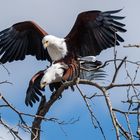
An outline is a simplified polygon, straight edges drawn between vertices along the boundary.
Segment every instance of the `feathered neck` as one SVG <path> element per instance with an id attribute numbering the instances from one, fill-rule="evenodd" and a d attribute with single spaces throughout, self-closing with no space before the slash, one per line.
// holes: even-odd
<path id="1" fill-rule="evenodd" d="M 42 41 L 45 49 L 46 48 L 47 48 L 49 54 L 53 62 L 54 61 L 64 58 L 67 54 L 68 50 L 67 51 L 67 46 L 64 38 L 60 38 L 50 35 L 48 35 L 44 37 Z M 45 46 L 46 41 L 48 43 L 47 46 Z"/>

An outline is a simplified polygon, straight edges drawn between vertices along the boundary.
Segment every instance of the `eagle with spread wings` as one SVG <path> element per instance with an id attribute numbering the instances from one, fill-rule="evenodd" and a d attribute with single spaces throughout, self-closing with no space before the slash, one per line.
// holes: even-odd
<path id="1" fill-rule="evenodd" d="M 58 84 L 53 84 L 54 88 L 60 87 L 58 83 L 62 80 L 71 80 L 76 77 L 78 77 L 80 72 L 79 69 L 80 65 L 79 64 L 80 59 L 85 58 L 93 58 L 98 55 L 104 50 L 108 48 L 113 47 L 116 45 L 120 45 L 120 42 L 123 42 L 125 40 L 117 33 L 122 32 L 122 33 L 126 32 L 126 29 L 122 28 L 126 25 L 118 21 L 123 19 L 125 17 L 113 15 L 121 11 L 121 10 L 108 11 L 104 12 L 100 11 L 86 11 L 79 14 L 71 30 L 66 37 L 62 38 L 57 37 L 49 34 L 33 21 L 26 21 L 17 23 L 6 29 L 0 32 L 0 63 L 5 64 L 3 63 L 10 62 L 20 60 L 25 60 L 26 55 L 30 55 L 35 56 L 37 60 L 48 60 L 51 64 L 49 68 L 45 70 L 41 71 L 34 75 L 32 79 L 28 89 L 31 89 L 31 85 L 37 85 L 33 82 L 38 81 L 37 88 L 33 88 L 31 90 L 27 90 L 26 105 L 30 104 L 32 107 L 32 102 L 36 102 L 38 98 L 37 94 L 41 95 L 38 89 L 42 89 L 49 84 L 56 83 Z"/>

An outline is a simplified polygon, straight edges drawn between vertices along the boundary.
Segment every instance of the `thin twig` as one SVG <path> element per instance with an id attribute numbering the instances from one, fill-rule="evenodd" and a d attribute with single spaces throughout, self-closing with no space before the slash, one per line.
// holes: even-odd
<path id="1" fill-rule="evenodd" d="M 18 135 L 18 131 L 16 131 L 5 123 L 0 116 L 0 124 L 2 124 L 5 128 L 9 130 L 9 131 L 15 140 L 17 138 L 20 140 L 24 140 Z"/>
<path id="2" fill-rule="evenodd" d="M 106 140 L 106 138 L 103 130 L 100 123 L 96 117 L 93 113 L 93 109 L 91 109 L 91 107 L 87 101 L 86 98 L 86 96 L 84 96 L 81 90 L 77 84 L 76 85 L 76 86 L 79 91 L 79 92 L 83 98 L 84 101 L 87 107 L 91 117 L 92 123 L 95 128 L 97 127 L 94 122 L 94 121 L 95 120 L 98 125 L 99 128 L 104 139 L 105 140 Z M 92 119 L 94 118 L 94 120 Z"/>
<path id="3" fill-rule="evenodd" d="M 119 71 L 121 67 L 127 58 L 128 57 L 124 57 L 124 58 L 120 63 L 118 66 L 115 64 L 116 66 L 113 78 L 111 83 L 112 85 L 115 81 Z"/>
<path id="4" fill-rule="evenodd" d="M 4 66 L 5 65 L 0 62 L 0 65 L 7 71 L 8 75 L 10 75 L 10 71 Z"/>

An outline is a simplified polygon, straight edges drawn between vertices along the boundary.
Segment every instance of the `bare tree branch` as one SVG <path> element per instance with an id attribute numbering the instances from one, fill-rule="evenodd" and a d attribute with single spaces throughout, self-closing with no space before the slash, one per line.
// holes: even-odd
<path id="1" fill-rule="evenodd" d="M 16 140 L 17 137 L 19 140 L 24 140 L 18 135 L 18 131 L 16 131 L 5 123 L 0 116 L 0 124 L 4 126 L 5 128 L 9 130 L 10 134 L 13 136 L 14 140 Z"/>
<path id="2" fill-rule="evenodd" d="M 78 85 L 76 84 L 77 89 L 79 90 L 80 94 L 82 97 L 86 105 L 91 117 L 92 123 L 95 128 L 99 127 L 99 128 L 104 139 L 105 140 L 106 140 L 106 138 L 103 130 L 100 123 L 95 115 L 94 116 L 93 109 L 92 110 L 91 106 L 86 99 L 86 98 L 85 94 L 84 96 Z M 96 121 L 96 122 L 98 126 L 97 127 L 94 121 Z"/>
<path id="3" fill-rule="evenodd" d="M 140 45 L 133 45 L 129 44 L 129 45 L 122 46 L 125 48 L 131 48 L 135 47 L 136 48 L 140 48 Z"/>
<path id="4" fill-rule="evenodd" d="M 64 84 L 55 92 L 52 95 L 47 101 L 46 96 L 42 96 L 38 109 L 35 115 L 22 112 L 18 110 L 12 105 L 9 103 L 7 99 L 0 94 L 0 98 L 3 102 L 5 104 L 1 104 L 0 107 L 1 108 L 11 109 L 14 112 L 19 116 L 20 123 L 16 126 L 19 126 L 21 130 L 22 129 L 30 134 L 31 134 L 31 140 L 41 140 L 41 135 L 40 137 L 42 121 L 49 121 L 56 122 L 59 124 L 63 125 L 68 124 L 72 124 L 79 120 L 79 118 L 74 120 L 74 119 L 69 120 L 68 122 L 62 121 L 54 117 L 50 118 L 45 117 L 47 113 L 48 113 L 55 102 L 59 99 L 60 95 L 62 95 L 64 90 L 68 87 L 73 85 L 77 85 L 76 86 L 79 91 L 81 97 L 82 97 L 91 118 L 92 123 L 95 128 L 97 127 L 99 128 L 104 140 L 106 140 L 107 139 L 105 135 L 100 122 L 96 116 L 91 103 L 90 101 L 95 97 L 104 97 L 106 105 L 107 106 L 114 129 L 116 136 L 115 136 L 117 140 L 121 140 L 121 136 L 127 140 L 134 140 L 134 138 L 140 138 L 140 92 L 139 88 L 140 86 L 139 77 L 140 61 L 135 62 L 128 60 L 126 56 L 122 59 L 118 59 L 116 49 L 114 49 L 114 59 L 112 60 L 108 60 L 101 66 L 97 68 L 98 69 L 103 68 L 108 65 L 114 63 L 114 72 L 112 77 L 111 78 L 112 80 L 108 84 L 104 83 L 103 85 L 96 82 L 97 81 L 92 81 L 84 79 L 79 79 L 72 81 L 68 82 L 64 82 Z M 128 108 L 124 110 L 118 109 L 119 108 L 114 108 L 110 96 L 113 93 L 111 89 L 115 89 L 116 88 L 120 88 L 126 89 L 126 101 L 122 101 L 123 104 Z M 95 93 L 89 96 L 88 96 L 81 91 L 80 86 L 78 86 L 78 84 L 87 85 L 91 86 L 100 91 L 99 93 Z M 18 132 L 11 128 L 8 124 L 4 122 L 2 118 L 1 117 L 0 122 L 3 126 L 9 130 L 14 139 L 19 138 L 17 139 L 21 140 L 23 139 L 19 136 Z M 117 78 L 118 80 L 120 75 L 120 70 L 123 70 L 121 69 L 125 70 L 125 77 L 126 75 L 128 81 L 126 82 L 117 82 Z M 137 125 L 137 130 L 133 130 L 131 126 L 131 120 L 129 117 L 133 115 L 135 115 L 137 118 L 135 122 Z M 34 119 L 31 127 L 25 121 L 24 119 L 25 115 L 27 117 L 31 117 Z M 124 118 L 126 123 L 125 127 L 119 120 L 118 114 Z M 129 71 L 128 64 L 134 66 L 134 71 L 132 75 L 130 71 Z M 13 84 L 7 81 L 2 81 L 0 84 L 6 84 L 4 83 Z M 90 69 L 87 70 L 83 69 L 86 71 L 91 71 L 96 69 Z M 10 72 L 2 65 L 6 70 L 9 74 Z"/>

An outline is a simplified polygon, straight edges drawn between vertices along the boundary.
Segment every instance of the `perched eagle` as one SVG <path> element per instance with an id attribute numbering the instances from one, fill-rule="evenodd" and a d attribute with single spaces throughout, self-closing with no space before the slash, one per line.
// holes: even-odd
<path id="1" fill-rule="evenodd" d="M 28 21 L 17 23 L 10 27 L 0 32 L 0 62 L 2 63 L 11 62 L 15 60 L 24 60 L 26 55 L 30 55 L 35 56 L 37 60 L 47 60 L 51 63 L 50 67 L 52 67 L 58 63 L 61 65 L 63 65 L 62 68 L 64 71 L 62 77 L 66 80 L 70 80 L 74 77 L 79 75 L 78 68 L 79 70 L 79 58 L 94 56 L 98 55 L 103 50 L 114 46 L 119 44 L 124 41 L 122 37 L 118 35 L 118 32 L 127 32 L 123 27 L 126 25 L 118 21 L 124 18 L 124 17 L 112 15 L 122 11 L 121 10 L 108 11 L 104 12 L 98 11 L 88 11 L 80 13 L 77 18 L 74 25 L 71 30 L 67 36 L 63 38 L 59 38 L 55 36 L 50 35 L 34 22 L 32 21 Z M 46 86 L 45 82 L 40 86 Z M 63 66 L 67 66 L 64 69 Z M 73 73 L 75 73 L 74 75 L 73 77 Z M 42 78 L 41 76 L 38 77 Z"/>
<path id="2" fill-rule="evenodd" d="M 96 62 L 91 61 L 87 61 L 82 59 L 81 61 L 80 59 L 80 70 L 79 72 L 79 67 L 73 63 L 69 65 L 66 64 L 61 62 L 54 63 L 50 66 L 45 69 L 38 72 L 32 77 L 29 83 L 29 86 L 26 93 L 25 103 L 28 107 L 29 104 L 32 108 L 34 102 L 39 101 L 39 99 L 38 95 L 41 96 L 42 96 L 42 91 L 45 91 L 45 86 L 48 85 L 51 91 L 51 92 L 55 92 L 65 81 L 70 81 L 76 79 L 78 76 L 80 79 L 97 80 L 103 80 L 106 74 L 105 73 L 100 67 L 103 64 L 99 61 L 94 61 Z M 74 92 L 74 89 L 72 85 L 71 88 Z M 92 69 L 92 71 L 87 71 L 88 69 Z"/>

